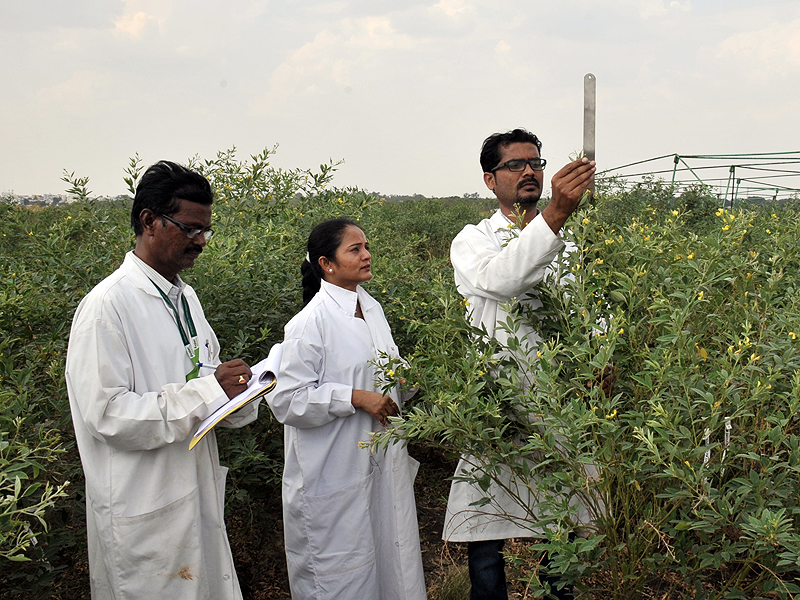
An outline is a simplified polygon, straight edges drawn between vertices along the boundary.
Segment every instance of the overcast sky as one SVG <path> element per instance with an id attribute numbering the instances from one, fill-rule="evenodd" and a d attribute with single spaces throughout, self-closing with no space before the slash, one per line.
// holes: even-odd
<path id="1" fill-rule="evenodd" d="M 225 0 L 0 0 L 0 193 L 61 193 L 63 169 L 88 177 L 94 194 L 124 194 L 123 169 L 137 151 L 147 165 L 162 158 L 184 162 L 195 154 L 207 159 L 234 145 L 242 158 L 278 143 L 274 166 L 311 168 L 330 159 L 343 161 L 333 183 L 389 194 L 460 195 L 473 192 L 487 195 L 478 161 L 480 145 L 488 134 L 522 126 L 540 135 L 550 176 L 582 145 L 583 76 L 590 71 L 597 77 L 597 159 L 600 170 L 664 154 L 777 152 L 800 150 L 800 3 L 796 0 L 563 0 L 547 2 L 535 0 Z"/>

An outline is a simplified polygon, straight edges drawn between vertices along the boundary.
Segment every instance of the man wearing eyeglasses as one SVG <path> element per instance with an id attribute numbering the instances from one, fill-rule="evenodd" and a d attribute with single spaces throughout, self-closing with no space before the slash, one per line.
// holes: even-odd
<path id="1" fill-rule="evenodd" d="M 538 211 L 537 204 L 543 191 L 543 171 L 547 163 L 540 155 L 541 141 L 523 128 L 507 132 L 493 134 L 484 141 L 480 157 L 485 185 L 497 196 L 499 208 L 491 217 L 475 225 L 467 225 L 454 239 L 451 246 L 451 256 L 457 288 L 468 302 L 468 316 L 472 325 L 485 328 L 487 333 L 505 345 L 510 335 L 499 325 L 510 317 L 503 306 L 513 301 L 526 304 L 534 311 L 542 305 L 537 300 L 526 295 L 543 279 L 550 265 L 564 246 L 559 234 L 567 219 L 576 209 L 595 172 L 595 163 L 584 158 L 567 164 L 552 179 L 552 198 L 544 210 Z M 505 538 L 531 537 L 535 532 L 516 523 L 530 518 L 525 511 L 495 482 L 487 492 L 465 481 L 453 481 L 446 514 L 443 537 L 446 541 L 468 542 L 468 557 L 472 600 L 508 600 L 502 552 Z M 517 334 L 530 351 L 541 342 L 532 330 L 522 325 Z M 455 476 L 467 475 L 478 463 L 474 457 L 462 457 Z M 560 598 L 572 598 L 570 590 L 563 587 Z M 493 498 L 491 504 L 484 504 L 487 497 Z"/>
<path id="2" fill-rule="evenodd" d="M 220 363 L 218 342 L 193 289 L 182 281 L 178 273 L 192 267 L 210 239 L 213 195 L 208 181 L 201 174 L 164 160 L 148 168 L 137 187 L 131 217 L 137 243 L 118 270 L 101 282 L 82 300 L 74 316 L 67 355 L 66 378 L 75 433 L 86 480 L 87 527 L 92 600 L 165 598 L 171 600 L 242 599 L 224 524 L 224 492 L 227 469 L 220 466 L 213 430 L 190 451 L 189 442 L 200 421 L 246 387 L 252 372 L 243 360 Z M 236 428 L 257 418 L 256 402 L 231 415 L 224 424 Z"/>

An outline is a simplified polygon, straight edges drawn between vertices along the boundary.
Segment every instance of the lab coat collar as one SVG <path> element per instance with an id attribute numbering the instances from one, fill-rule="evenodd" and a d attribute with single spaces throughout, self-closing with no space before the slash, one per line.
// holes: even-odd
<path id="1" fill-rule="evenodd" d="M 153 285 L 154 284 L 168 296 L 174 287 L 178 288 L 179 293 L 184 291 L 189 286 L 177 276 L 178 281 L 178 285 L 174 285 L 153 269 L 131 251 L 126 254 L 122 267 L 127 274 L 136 286 L 148 294 L 161 297 Z"/>
<path id="2" fill-rule="evenodd" d="M 357 286 L 357 291 L 353 292 L 344 288 L 331 284 L 323 279 L 321 282 L 321 290 L 325 292 L 336 304 L 344 313 L 351 317 L 355 317 L 357 301 L 361 303 L 362 312 L 365 312 L 377 302 L 359 286 Z"/>
<path id="3" fill-rule="evenodd" d="M 490 222 L 495 232 L 498 233 L 504 230 L 513 229 L 518 229 L 516 222 L 511 220 L 503 213 L 501 209 L 498 209 L 490 218 Z M 537 213 L 534 218 L 538 218 L 542 212 L 537 209 Z"/>
<path id="4" fill-rule="evenodd" d="M 492 230 L 501 242 L 506 243 L 512 238 L 518 236 L 520 232 L 516 222 L 511 220 L 503 213 L 501 209 L 497 209 L 497 211 L 491 216 L 489 220 Z M 533 220 L 528 224 L 528 228 L 537 219 L 541 218 L 541 212 L 537 208 L 537 213 Z"/>
<path id="5" fill-rule="evenodd" d="M 490 222 L 494 231 L 497 232 L 507 229 L 516 227 L 516 224 L 512 221 L 503 213 L 501 209 L 497 209 L 495 213 L 490 217 Z"/>
<path id="6" fill-rule="evenodd" d="M 489 219 L 492 230 L 500 241 L 503 243 L 508 241 L 513 237 L 519 235 L 519 230 L 515 222 L 511 221 L 499 208 Z"/>

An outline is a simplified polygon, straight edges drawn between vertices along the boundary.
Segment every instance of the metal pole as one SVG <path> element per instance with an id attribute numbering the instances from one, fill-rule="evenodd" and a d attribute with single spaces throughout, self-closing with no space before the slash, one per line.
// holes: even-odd
<path id="1" fill-rule="evenodd" d="M 674 163 L 672 177 L 672 184 L 674 187 L 676 177 L 677 167 L 680 160 L 681 160 L 677 152 L 674 156 Z"/>
<path id="2" fill-rule="evenodd" d="M 583 136 L 583 154 L 591 161 L 595 160 L 595 136 L 596 114 L 596 77 L 591 73 L 587 73 L 584 78 L 584 113 Z M 594 180 L 592 180 L 588 189 L 593 195 L 595 191 Z"/>
<path id="3" fill-rule="evenodd" d="M 730 191 L 730 206 L 732 209 L 735 195 L 734 187 L 735 173 L 735 165 L 731 165 L 729 169 L 729 176 L 727 184 L 724 198 L 723 203 L 723 208 L 725 208 L 728 200 L 728 195 Z"/>
<path id="4" fill-rule="evenodd" d="M 736 182 L 736 186 L 735 199 L 739 200 L 738 199 L 738 197 L 739 187 L 741 182 L 741 178 L 737 178 Z M 733 206 L 732 204 L 731 209 Z"/>

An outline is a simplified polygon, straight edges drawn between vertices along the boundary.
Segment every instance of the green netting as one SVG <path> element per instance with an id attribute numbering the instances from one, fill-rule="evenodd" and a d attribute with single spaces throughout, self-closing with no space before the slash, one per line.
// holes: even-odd
<path id="1" fill-rule="evenodd" d="M 800 196 L 800 151 L 742 154 L 698 154 L 692 155 L 670 154 L 631 163 L 597 173 L 598 179 L 615 177 L 628 185 L 652 178 L 662 179 L 672 183 L 678 193 L 688 187 L 700 185 L 705 186 L 720 199 L 722 205 L 730 207 L 740 200 L 757 201 L 784 200 Z"/>

